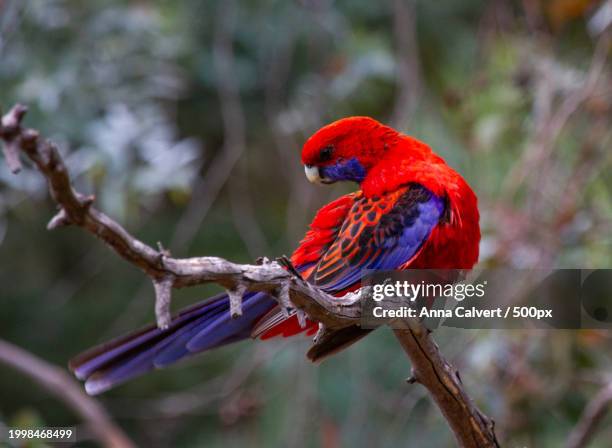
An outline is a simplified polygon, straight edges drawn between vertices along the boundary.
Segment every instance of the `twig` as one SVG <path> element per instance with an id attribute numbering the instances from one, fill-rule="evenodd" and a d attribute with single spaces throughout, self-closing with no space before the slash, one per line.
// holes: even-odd
<path id="1" fill-rule="evenodd" d="M 596 430 L 598 425 L 606 414 L 612 402 L 612 383 L 610 383 L 599 391 L 592 401 L 588 403 L 578 423 L 571 432 L 568 438 L 566 448 L 581 448 L 586 447 Z"/>
<path id="2" fill-rule="evenodd" d="M 0 339 L 0 362 L 23 373 L 45 388 L 53 395 L 62 401 L 86 422 L 88 428 L 102 445 L 111 448 L 130 448 L 135 446 L 120 428 L 114 424 L 102 406 L 94 399 L 84 393 L 80 385 L 59 368 L 50 364 L 18 347 Z"/>
<path id="3" fill-rule="evenodd" d="M 158 250 L 134 238 L 120 225 L 93 206 L 94 197 L 81 195 L 72 188 L 68 171 L 55 146 L 50 142 L 40 139 L 36 131 L 22 128 L 21 123 L 26 108 L 18 104 L 2 120 L 0 135 L 6 143 L 4 123 L 15 123 L 9 135 L 19 143 L 18 147 L 38 168 L 48 181 L 49 189 L 60 210 L 48 227 L 53 228 L 63 225 L 75 225 L 83 228 L 101 239 L 119 255 L 145 272 L 156 287 L 156 313 L 159 327 L 164 328 L 170 322 L 169 309 L 172 289 L 214 282 L 232 292 L 232 314 L 239 315 L 242 295 L 245 291 L 263 291 L 276 298 L 283 309 L 294 308 L 307 314 L 309 318 L 320 323 L 326 332 L 359 324 L 361 316 L 361 295 L 359 290 L 337 298 L 306 282 L 299 276 L 277 262 L 265 260 L 256 265 L 240 265 L 215 257 L 174 258 L 160 246 Z M 456 370 L 443 358 L 427 331 L 416 322 L 411 322 L 410 330 L 396 330 L 396 335 L 412 361 L 414 378 L 428 389 L 449 423 L 460 446 L 467 447 L 498 447 L 493 428 L 493 423 L 476 408 L 463 389 Z"/>

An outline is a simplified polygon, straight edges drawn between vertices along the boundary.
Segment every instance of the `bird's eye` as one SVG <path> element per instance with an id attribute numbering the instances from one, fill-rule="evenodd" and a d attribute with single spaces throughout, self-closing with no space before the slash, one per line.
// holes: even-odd
<path id="1" fill-rule="evenodd" d="M 333 151 L 333 147 L 332 146 L 328 146 L 323 148 L 320 150 L 319 158 L 321 162 L 325 162 L 330 160 L 332 156 Z"/>

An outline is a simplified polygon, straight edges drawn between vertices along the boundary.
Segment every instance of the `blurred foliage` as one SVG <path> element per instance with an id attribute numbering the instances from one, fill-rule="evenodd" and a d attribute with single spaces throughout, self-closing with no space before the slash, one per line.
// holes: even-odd
<path id="1" fill-rule="evenodd" d="M 27 123 L 53 138 L 63 150 L 80 191 L 94 192 L 101 207 L 149 244 L 161 240 L 177 255 L 217 255 L 240 261 L 291 252 L 317 207 L 353 186 L 318 189 L 308 185 L 301 172 L 298 149 L 306 137 L 323 124 L 346 115 L 371 115 L 427 142 L 468 179 L 479 195 L 483 230 L 481 263 L 489 266 L 606 268 L 612 266 L 611 104 L 609 46 L 602 36 L 611 19 L 597 1 L 576 0 L 492 1 L 313 0 L 205 1 L 121 0 L 80 2 L 75 0 L 0 0 L 0 103 L 5 108 L 18 101 L 30 105 Z M 381 331 L 322 366 L 311 366 L 304 358 L 307 340 L 243 343 L 141 378 L 99 398 L 140 446 L 451 446 L 452 435 L 422 389 L 402 382 L 410 368 L 390 333 Z M 83 232 L 69 229 L 46 233 L 43 228 L 54 210 L 41 177 L 30 168 L 15 176 L 0 162 L 0 336 L 60 365 L 84 348 L 152 320 L 151 287 L 140 273 Z M 504 446 L 561 446 L 585 405 L 602 383 L 610 380 L 610 334 L 605 332 L 467 331 L 444 329 L 435 335 L 446 354 L 459 366 L 466 386 L 486 413 L 494 417 Z M 76 416 L 24 377 L 4 368 L 0 373 L 0 423 L 39 421 L 51 426 L 74 425 Z M 178 292 L 174 305 L 182 306 L 217 289 L 211 286 Z M 608 446 L 612 433 L 609 416 L 592 446 Z"/>

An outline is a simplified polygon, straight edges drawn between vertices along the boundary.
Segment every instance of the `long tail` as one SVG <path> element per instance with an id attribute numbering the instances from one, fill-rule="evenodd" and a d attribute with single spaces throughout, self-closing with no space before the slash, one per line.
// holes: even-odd
<path id="1" fill-rule="evenodd" d="M 162 330 L 153 325 L 86 351 L 70 361 L 69 367 L 79 379 L 86 380 L 85 389 L 91 395 L 99 394 L 130 379 L 156 368 L 164 367 L 188 356 L 227 344 L 249 338 L 252 329 L 260 318 L 270 311 L 277 304 L 272 298 L 263 293 L 247 293 L 243 300 L 243 314 L 240 318 L 232 319 L 229 312 L 229 298 L 225 295 L 220 295 L 186 309 L 179 313 L 173 320 L 168 329 Z"/>

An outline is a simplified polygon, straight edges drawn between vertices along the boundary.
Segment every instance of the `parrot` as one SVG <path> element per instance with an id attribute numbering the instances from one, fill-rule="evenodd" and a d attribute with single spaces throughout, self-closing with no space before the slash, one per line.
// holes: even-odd
<path id="1" fill-rule="evenodd" d="M 322 127 L 305 141 L 300 155 L 306 177 L 312 183 L 325 185 L 341 182 L 357 183 L 357 190 L 344 195 L 323 206 L 315 215 L 304 237 L 290 258 L 291 264 L 303 279 L 331 295 L 339 297 L 360 287 L 363 271 L 370 270 L 442 269 L 471 269 L 478 260 L 480 236 L 479 214 L 476 194 L 461 175 L 450 166 L 426 144 L 370 117 L 355 116 L 343 118 Z M 91 395 L 99 394 L 154 369 L 163 368 L 188 357 L 250 338 L 264 340 L 301 334 L 314 335 L 320 324 L 310 320 L 300 322 L 295 310 L 284 312 L 274 298 L 263 292 L 246 292 L 243 297 L 242 316 L 231 317 L 229 295 L 220 294 L 178 312 L 165 330 L 152 325 L 86 351 L 69 361 L 69 367 Z M 353 325 L 328 332 L 310 348 L 306 357 L 314 362 L 320 361 L 348 347 L 374 330 Z"/>

